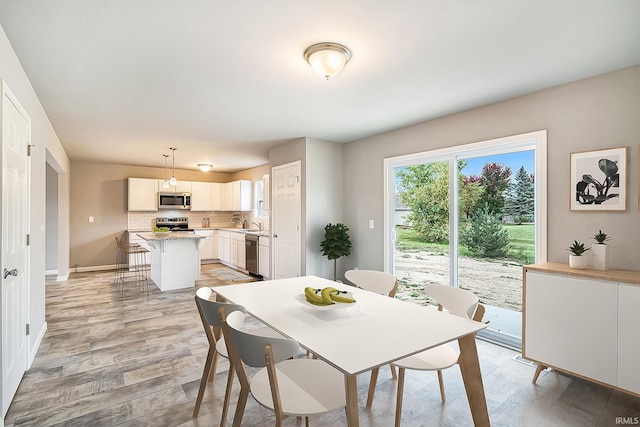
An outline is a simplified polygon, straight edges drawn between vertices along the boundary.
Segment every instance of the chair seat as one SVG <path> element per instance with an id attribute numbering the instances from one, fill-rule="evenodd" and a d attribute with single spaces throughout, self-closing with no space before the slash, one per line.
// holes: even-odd
<path id="1" fill-rule="evenodd" d="M 283 413 L 287 415 L 302 416 L 318 414 L 344 407 L 346 403 L 344 380 L 344 375 L 329 365 L 321 361 L 312 359 L 292 359 L 280 362 L 276 365 L 279 391 L 281 398 Z M 251 392 L 255 399 L 262 405 L 273 410 L 273 403 L 267 369 L 263 368 L 251 379 Z"/>
<path id="2" fill-rule="evenodd" d="M 247 327 L 247 331 L 259 336 L 268 337 L 279 338 L 283 338 L 283 336 L 274 330 L 270 328 L 265 326 L 252 329 Z M 216 342 L 215 347 L 218 353 L 223 357 L 228 358 L 228 352 L 226 344 L 223 336 L 221 336 L 219 340 Z"/>
<path id="3" fill-rule="evenodd" d="M 456 364 L 460 354 L 450 346 L 445 344 L 399 360 L 393 363 L 394 366 L 414 370 L 422 370 L 426 371 L 441 370 L 448 368 Z"/>

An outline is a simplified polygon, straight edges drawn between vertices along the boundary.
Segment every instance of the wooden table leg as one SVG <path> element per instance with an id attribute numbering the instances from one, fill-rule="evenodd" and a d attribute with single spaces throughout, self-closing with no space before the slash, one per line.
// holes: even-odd
<path id="1" fill-rule="evenodd" d="M 357 384 L 357 379 L 356 375 L 345 375 L 346 408 L 347 424 L 350 427 L 359 427 L 359 409 L 358 405 Z"/>
<path id="2" fill-rule="evenodd" d="M 459 359 L 459 363 L 473 419 L 475 427 L 479 427 L 490 426 L 489 418 L 483 386 L 482 379 L 475 340 L 475 334 L 472 334 L 459 338 L 460 355 Z"/>
<path id="3" fill-rule="evenodd" d="M 538 362 L 536 369 L 536 370 L 532 379 L 532 383 L 535 385 L 540 374 L 543 370 L 547 368 L 547 367 L 539 363 Z"/>

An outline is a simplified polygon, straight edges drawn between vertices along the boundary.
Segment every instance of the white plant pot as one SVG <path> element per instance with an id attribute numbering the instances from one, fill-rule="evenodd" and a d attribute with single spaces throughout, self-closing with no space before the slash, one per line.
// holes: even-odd
<path id="1" fill-rule="evenodd" d="M 592 259 L 592 263 L 593 269 L 598 270 L 603 270 L 601 271 L 607 270 L 608 260 L 608 250 L 606 244 L 594 243 L 591 249 Z"/>
<path id="2" fill-rule="evenodd" d="M 585 269 L 587 266 L 587 257 L 585 256 L 571 255 L 569 257 L 569 265 L 571 268 L 578 269 Z"/>

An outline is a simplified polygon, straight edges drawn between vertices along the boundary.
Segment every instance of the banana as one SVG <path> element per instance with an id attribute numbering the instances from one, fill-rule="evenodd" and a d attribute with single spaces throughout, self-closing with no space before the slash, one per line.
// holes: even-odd
<path id="1" fill-rule="evenodd" d="M 316 290 L 315 289 L 310 287 L 306 287 L 304 290 L 306 300 L 311 303 L 323 303 L 323 298 L 319 295 L 316 294 Z"/>
<path id="2" fill-rule="evenodd" d="M 330 297 L 331 297 L 333 301 L 341 303 L 354 303 L 355 301 L 355 299 L 346 296 L 342 296 L 338 294 L 331 294 Z"/>
<path id="3" fill-rule="evenodd" d="M 330 295 L 338 290 L 332 287 L 326 287 L 321 290 L 321 297 L 323 302 L 328 305 L 333 304 L 335 303 Z"/>

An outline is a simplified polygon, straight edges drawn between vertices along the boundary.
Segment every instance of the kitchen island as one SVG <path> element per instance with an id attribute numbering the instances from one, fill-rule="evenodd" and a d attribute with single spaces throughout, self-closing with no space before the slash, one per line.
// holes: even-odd
<path id="1" fill-rule="evenodd" d="M 151 259 L 151 278 L 158 288 L 162 291 L 194 287 L 196 279 L 200 277 L 199 245 L 204 236 L 186 232 L 169 232 L 165 234 L 150 233 L 139 233 L 138 236 L 145 240 L 150 245 Z"/>

